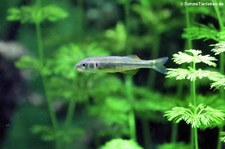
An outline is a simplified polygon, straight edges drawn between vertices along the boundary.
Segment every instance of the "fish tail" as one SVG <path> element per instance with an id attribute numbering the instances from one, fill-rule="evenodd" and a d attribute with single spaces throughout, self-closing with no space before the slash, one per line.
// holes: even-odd
<path id="1" fill-rule="evenodd" d="M 152 68 L 159 72 L 164 74 L 166 71 L 166 67 L 163 65 L 168 61 L 168 57 L 163 57 L 161 58 L 155 59 L 154 62 L 155 60 L 153 67 Z"/>

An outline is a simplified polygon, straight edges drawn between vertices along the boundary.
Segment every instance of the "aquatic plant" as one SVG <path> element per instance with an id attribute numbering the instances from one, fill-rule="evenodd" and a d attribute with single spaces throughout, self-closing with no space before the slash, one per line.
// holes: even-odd
<path id="1" fill-rule="evenodd" d="M 135 141 L 131 140 L 118 139 L 114 139 L 110 141 L 105 144 L 105 145 L 100 148 L 101 149 L 116 149 L 114 148 L 119 149 L 125 149 L 123 148 L 130 149 L 144 149 L 138 145 Z"/>
<path id="2" fill-rule="evenodd" d="M 123 23 L 120 22 L 116 24 L 115 29 L 110 29 L 106 30 L 105 34 L 108 39 L 115 44 L 114 48 L 112 50 L 118 53 L 119 52 L 124 50 L 126 46 L 127 38 L 126 29 Z"/>
<path id="3" fill-rule="evenodd" d="M 190 149 L 190 145 L 183 143 L 166 143 L 164 144 L 159 146 L 159 149 L 172 149 L 176 148 L 177 149 Z"/>
<path id="4" fill-rule="evenodd" d="M 31 55 L 24 56 L 16 62 L 16 66 L 21 69 L 32 70 L 32 82 L 27 82 L 32 89 L 41 94 L 46 100 L 42 107 L 30 106 L 24 106 L 18 109 L 14 123 L 14 127 L 10 130 L 10 137 L 15 137 L 14 132 L 19 131 L 25 136 L 23 141 L 35 139 L 49 147 L 54 147 L 54 141 L 57 148 L 100 148 L 117 148 L 126 146 L 130 148 L 142 148 L 137 144 L 143 142 L 143 148 L 155 148 L 156 146 L 161 149 L 178 148 L 191 148 L 192 143 L 188 144 L 177 142 L 178 123 L 184 121 L 193 128 L 194 132 L 191 136 L 195 136 L 195 146 L 197 141 L 197 129 L 205 129 L 223 125 L 224 117 L 224 102 L 222 93 L 225 88 L 225 82 L 223 70 L 224 63 L 220 55 L 219 61 L 220 73 L 215 68 L 211 70 L 197 69 L 198 63 L 203 63 L 215 67 L 216 58 L 203 54 L 198 50 L 189 50 L 174 54 L 174 61 L 181 66 L 176 69 L 169 69 L 167 76 L 173 79 L 167 79 L 177 91 L 171 90 L 169 84 L 166 90 L 156 82 L 160 76 L 151 71 L 148 76 L 140 73 L 134 76 L 111 74 L 80 74 L 74 71 L 74 64 L 81 59 L 92 56 L 137 54 L 146 59 L 149 57 L 156 58 L 161 52 L 168 56 L 178 48 L 182 49 L 183 43 L 180 39 L 179 33 L 186 19 L 186 27 L 182 36 L 186 39 L 185 49 L 191 49 L 195 43 L 191 40 L 208 40 L 213 43 L 213 51 L 217 56 L 224 52 L 224 39 L 223 18 L 218 8 L 210 7 L 181 7 L 170 1 L 160 0 L 156 2 L 147 0 L 134 1 L 124 0 L 112 1 L 111 3 L 119 7 L 119 13 L 123 11 L 121 18 L 106 28 L 93 28 L 92 24 L 85 20 L 86 10 L 91 9 L 95 12 L 96 8 L 92 6 L 94 2 L 79 0 L 75 2 L 57 2 L 53 5 L 45 5 L 40 1 L 33 5 L 9 9 L 8 21 L 19 21 L 23 24 L 35 24 L 39 48 L 33 47 L 33 33 L 31 29 L 27 30 L 25 25 L 20 26 L 17 40 L 24 42 L 32 50 Z M 172 141 L 167 143 L 169 135 L 163 136 L 163 128 L 160 132 L 160 143 L 152 135 L 156 132 L 153 124 L 158 123 L 156 128 L 167 127 L 166 119 L 173 121 L 170 139 Z M 219 20 L 219 30 L 211 24 L 205 25 L 194 22 L 198 19 L 204 19 L 208 17 Z M 210 91 L 200 95 L 203 85 L 208 87 L 210 81 L 212 89 L 220 91 L 220 97 Z M 53 22 L 67 17 L 69 12 L 74 15 L 58 24 L 44 23 L 48 21 Z M 48 123 L 49 118 L 57 123 L 57 128 L 53 127 Z M 191 90 L 190 97 L 186 91 L 189 81 L 191 82 Z M 50 110 L 51 117 L 47 115 L 46 102 Z M 157 92 L 157 89 L 161 89 L 169 94 Z M 85 146 L 79 145 L 85 141 L 89 141 Z M 32 129 L 25 129 L 27 125 L 32 125 Z M 185 16 L 178 14 L 177 11 L 184 12 Z M 168 36 L 178 37 L 168 40 Z M 224 132 L 220 136 L 224 142 Z M 60 107 L 55 107 L 56 103 L 60 103 Z M 56 4 L 58 4 L 67 10 L 67 12 Z M 199 89 L 200 94 L 194 94 Z M 97 5 L 102 1 L 96 1 Z M 41 36 L 44 35 L 44 43 Z M 214 8 L 216 13 L 212 13 Z M 166 112 L 165 117 L 162 115 Z M 121 138 L 129 138 L 127 140 Z"/>
<path id="5" fill-rule="evenodd" d="M 148 38 L 152 38 L 154 40 L 148 45 L 150 52 L 150 57 L 153 59 L 157 58 L 159 55 L 160 51 L 161 35 L 165 32 L 169 30 L 175 26 L 176 24 L 176 28 L 178 24 L 177 22 L 172 20 L 167 23 L 166 24 L 163 22 L 168 22 L 167 20 L 169 20 L 171 16 L 171 11 L 167 9 L 162 9 L 163 6 L 170 3 L 170 2 L 163 3 L 146 0 L 140 0 L 139 3 L 133 5 L 132 7 L 134 12 L 140 16 L 141 21 L 146 28 L 147 28 L 146 31 L 149 35 L 147 36 L 152 35 Z M 148 78 L 148 84 L 150 84 L 151 89 L 155 84 L 156 77 L 156 73 L 153 71 L 151 71 Z M 159 17 L 154 17 L 157 16 Z"/>
<path id="6" fill-rule="evenodd" d="M 202 104 L 197 105 L 196 92 L 196 81 L 205 77 L 208 78 L 213 74 L 209 72 L 209 71 L 196 68 L 196 64 L 199 63 L 204 63 L 210 66 L 216 66 L 215 62 L 213 62 L 217 60 L 215 58 L 209 55 L 202 55 L 200 50 L 186 50 L 184 54 L 184 52 L 178 52 L 178 54 L 174 54 L 173 57 L 173 61 L 179 65 L 185 63 L 192 63 L 191 67 L 185 68 L 187 69 L 179 68 L 175 69 L 169 68 L 167 74 L 166 78 L 176 78 L 176 80 L 180 80 L 184 79 L 192 81 L 191 82 L 191 96 L 192 100 L 188 107 L 175 107 L 165 113 L 165 115 L 169 121 L 175 121 L 173 122 L 178 123 L 182 120 L 183 120 L 188 124 L 190 124 L 193 129 L 194 133 L 194 140 L 195 148 L 197 149 L 198 147 L 198 137 L 197 128 L 207 128 L 209 127 L 222 125 L 225 117 L 225 113 L 223 111 L 210 107 L 206 105 Z"/>
<path id="7" fill-rule="evenodd" d="M 216 72 L 213 73 L 217 76 L 210 79 L 214 82 L 212 83 L 211 84 L 211 88 L 215 88 L 220 90 L 221 91 L 221 95 L 222 99 L 224 97 L 225 83 L 225 76 L 223 74 Z M 223 61 L 223 55 L 225 51 L 225 45 L 223 41 L 220 42 L 215 44 L 211 45 L 215 47 L 211 50 L 211 51 L 215 53 L 215 55 L 220 55 L 221 60 Z M 225 135 L 224 130 L 223 132 L 221 128 L 219 134 L 220 135 L 220 139 L 217 141 L 220 141 L 225 142 Z M 223 72 L 224 70 L 225 69 L 220 67 L 220 71 Z M 218 144 L 218 148 L 221 148 L 222 144 L 221 146 L 219 142 Z M 224 64 L 221 63 L 223 68 L 223 66 Z"/>
<path id="8" fill-rule="evenodd" d="M 68 16 L 67 12 L 61 8 L 55 5 L 43 6 L 41 5 L 41 1 L 38 1 L 37 3 L 31 6 L 23 6 L 20 8 L 12 8 L 8 10 L 8 15 L 7 19 L 10 21 L 19 21 L 22 23 L 30 23 L 35 25 L 36 29 L 37 46 L 38 54 L 38 58 L 29 57 L 29 56 L 22 57 L 20 62 L 19 62 L 18 66 L 22 66 L 19 68 L 31 68 L 30 65 L 31 63 L 35 63 L 35 64 L 32 68 L 34 70 L 40 75 L 42 80 L 44 92 L 44 95 L 48 105 L 50 116 L 52 122 L 53 128 L 56 130 L 58 128 L 58 124 L 57 119 L 52 106 L 52 101 L 50 100 L 48 92 L 47 79 L 43 74 L 43 70 L 45 63 L 46 65 L 46 60 L 44 48 L 42 35 L 41 24 L 46 20 L 53 22 L 64 18 Z M 56 141 L 57 146 L 59 146 L 58 142 Z"/>
<path id="9" fill-rule="evenodd" d="M 210 8 L 210 7 L 199 9 L 191 10 L 192 12 L 197 13 L 205 14 L 206 16 L 210 16 L 216 19 L 217 19 L 219 27 L 218 26 L 219 29 L 216 28 L 213 24 L 205 25 L 200 24 L 196 23 L 199 25 L 193 25 L 190 27 L 185 29 L 185 31 L 183 35 L 184 38 L 191 40 L 199 39 L 208 40 L 213 40 L 217 42 L 218 43 L 214 44 L 217 48 L 213 49 L 212 51 L 217 53 L 217 49 L 221 49 L 220 50 L 223 48 L 218 48 L 222 45 L 219 43 L 223 43 L 225 38 L 224 37 L 224 20 L 223 22 L 221 11 L 218 5 L 214 5 L 214 6 Z M 221 74 L 224 74 L 224 54 L 223 52 L 219 54 L 219 69 Z M 220 141 L 218 139 L 217 148 L 217 149 L 221 149 L 222 146 Z M 221 98 L 224 98 L 224 90 L 222 89 L 221 88 L 220 93 Z M 219 2 L 216 0 L 212 0 L 212 2 L 217 3 Z M 222 131 L 222 127 L 219 127 L 220 131 L 219 129 L 220 133 Z M 209 13 L 212 12 L 214 8 L 215 12 L 216 13 Z M 214 83 L 212 86 L 213 86 L 216 84 Z M 218 132 L 218 137 L 219 139 L 219 134 Z M 218 79 L 221 78 L 220 76 Z M 219 82 L 218 86 L 220 84 Z"/>

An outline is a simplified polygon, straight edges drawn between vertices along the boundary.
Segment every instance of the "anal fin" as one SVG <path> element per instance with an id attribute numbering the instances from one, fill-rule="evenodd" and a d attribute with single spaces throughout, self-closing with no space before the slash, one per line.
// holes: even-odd
<path id="1" fill-rule="evenodd" d="M 122 73 L 131 75 L 135 75 L 136 74 L 138 70 L 136 69 L 132 70 L 128 70 L 120 72 Z"/>

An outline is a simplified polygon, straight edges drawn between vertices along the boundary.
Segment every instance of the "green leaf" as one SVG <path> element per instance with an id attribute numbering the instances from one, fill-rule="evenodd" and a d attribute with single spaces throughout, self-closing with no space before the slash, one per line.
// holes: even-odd
<path id="1" fill-rule="evenodd" d="M 51 141 L 55 139 L 54 134 L 53 136 L 54 130 L 53 129 L 47 126 L 41 125 L 37 125 L 32 128 L 32 132 L 35 134 L 43 133 L 44 135 L 42 137 L 43 140 L 46 141 Z"/>
<path id="2" fill-rule="evenodd" d="M 221 140 L 224 144 L 225 142 L 225 132 L 221 132 L 220 135 L 220 142 Z"/>
<path id="3" fill-rule="evenodd" d="M 218 34 L 219 41 L 225 41 L 225 29 L 221 30 Z"/>
<path id="4" fill-rule="evenodd" d="M 86 93 L 91 96 L 95 98 L 96 100 L 101 101 L 109 97 L 110 96 L 117 95 L 120 91 L 121 93 L 122 88 L 122 84 L 121 80 L 117 77 L 109 75 L 98 75 L 95 77 L 92 76 L 92 81 L 89 81 L 89 85 L 87 87 Z M 107 90 L 106 88 L 107 85 Z M 104 76 L 104 80 L 103 78 Z"/>
<path id="5" fill-rule="evenodd" d="M 124 99 L 120 97 L 109 97 L 105 100 L 104 100 L 97 104 L 91 106 L 90 105 L 88 110 L 90 115 L 98 118 L 96 119 L 103 123 L 103 125 L 109 127 L 107 128 L 108 129 L 104 128 L 105 132 L 98 132 L 102 134 L 106 132 L 111 131 L 110 133 L 112 133 L 110 135 L 114 134 L 114 136 L 118 136 L 127 135 L 129 134 L 128 119 L 128 114 L 131 108 L 131 106 L 129 102 L 128 102 Z M 116 131 L 116 135 L 115 133 Z"/>
<path id="6" fill-rule="evenodd" d="M 217 41 L 219 40 L 219 33 L 215 28 L 211 28 L 207 26 L 203 26 L 204 25 L 200 26 L 196 26 L 184 29 L 184 32 L 182 36 L 184 38 L 192 40 L 199 39 L 207 39 L 205 40 L 211 39 Z"/>
<path id="7" fill-rule="evenodd" d="M 167 69 L 168 71 L 166 73 L 166 78 L 176 78 L 176 80 L 183 80 L 187 79 L 191 81 L 198 79 L 206 78 L 210 76 L 211 73 L 209 71 L 198 69 L 199 70 L 194 70 L 194 69 L 190 67 L 187 69 L 180 68 L 174 69 L 170 69 L 172 68 Z"/>
<path id="8" fill-rule="evenodd" d="M 137 143 L 132 140 L 126 140 L 119 138 L 118 139 L 114 139 L 108 142 L 103 146 L 99 149 L 143 149 L 142 147 L 137 144 Z"/>
<path id="9" fill-rule="evenodd" d="M 215 109 L 205 105 L 201 104 L 199 104 L 196 108 L 192 105 L 190 104 L 188 108 L 180 107 L 175 107 L 165 113 L 165 118 L 166 116 L 169 121 L 175 121 L 173 122 L 178 123 L 182 120 L 183 120 L 188 124 L 189 124 L 194 128 L 205 128 L 218 126 L 223 124 L 225 116 L 225 113 L 221 110 Z"/>
<path id="10" fill-rule="evenodd" d="M 99 105 L 90 106 L 88 110 L 89 114 L 97 120 L 95 121 L 98 121 L 102 123 L 100 124 L 106 127 L 102 128 L 101 132 L 97 133 L 100 135 L 104 135 L 104 136 L 108 135 L 113 136 L 117 136 L 129 135 L 129 127 L 127 121 L 128 123 L 128 116 L 127 114 L 123 112 L 119 112 L 114 110 L 108 109 L 109 108 L 104 105 L 106 104 L 97 104 Z"/>
<path id="11" fill-rule="evenodd" d="M 220 42 L 218 43 L 210 45 L 215 47 L 211 50 L 211 51 L 215 53 L 215 55 L 219 55 L 221 53 L 225 52 L 225 42 Z"/>
<path id="12" fill-rule="evenodd" d="M 120 99 L 112 97 L 108 97 L 106 100 L 106 106 L 112 110 L 114 111 L 121 112 L 125 112 L 125 113 L 130 111 L 131 110 L 131 106 L 128 101 L 124 100 L 125 99 Z"/>
<path id="13" fill-rule="evenodd" d="M 41 23 L 46 20 L 51 21 L 57 21 L 61 19 L 65 18 L 69 15 L 68 14 L 66 11 L 59 7 L 55 5 L 43 6 L 41 6 L 38 4 L 30 6 L 23 6 L 19 8 L 10 8 L 8 11 L 7 21 L 19 21 L 22 23 Z"/>
<path id="14" fill-rule="evenodd" d="M 156 95 L 152 94 L 149 98 L 145 98 L 141 99 L 138 100 L 133 102 L 136 111 L 139 112 L 154 112 L 152 111 L 157 112 L 164 112 L 170 109 L 176 105 L 178 101 L 170 98 L 163 98 L 162 96 L 158 96 L 158 98 Z M 160 99 L 160 103 L 159 101 Z"/>
<path id="15" fill-rule="evenodd" d="M 68 79 L 74 79 L 75 75 L 75 65 L 79 60 L 84 58 L 85 57 L 84 53 L 78 45 L 74 44 L 70 44 L 62 46 L 58 49 L 54 57 L 49 61 L 48 62 L 45 69 L 46 70 L 45 73 L 47 75 L 56 74 Z"/>
<path id="16" fill-rule="evenodd" d="M 209 74 L 208 78 L 212 81 L 214 82 L 212 83 L 211 84 L 211 88 L 215 88 L 218 89 L 222 88 L 225 89 L 225 76 L 218 72 L 213 71 L 209 71 L 210 76 Z"/>
<path id="17" fill-rule="evenodd" d="M 43 9 L 44 18 L 47 20 L 52 21 L 50 22 L 54 22 L 65 18 L 69 15 L 68 14 L 66 11 L 59 7 L 55 5 L 48 5 L 50 6 L 45 6 Z"/>
<path id="18" fill-rule="evenodd" d="M 38 59 L 34 57 L 28 56 L 23 56 L 17 61 L 16 62 L 16 67 L 23 69 L 30 69 L 35 71 L 40 72 L 41 65 Z"/>
<path id="19" fill-rule="evenodd" d="M 222 78 L 224 79 L 216 80 L 215 82 L 211 83 L 211 88 L 215 88 L 218 89 L 223 88 L 225 91 L 225 77 Z"/>
<path id="20" fill-rule="evenodd" d="M 126 29 L 124 25 L 125 24 L 123 24 L 119 22 L 114 29 L 110 29 L 105 32 L 106 37 L 112 42 L 113 42 L 114 48 L 117 51 L 115 52 L 121 51 L 125 49 L 127 37 L 126 33 Z"/>
<path id="21" fill-rule="evenodd" d="M 174 62 L 178 64 L 189 63 L 193 62 L 196 63 L 200 63 L 202 62 L 210 66 L 212 66 L 216 67 L 216 63 L 212 62 L 214 61 L 218 60 L 217 59 L 209 55 L 201 55 L 202 52 L 199 50 L 195 50 L 191 49 L 193 50 L 185 50 L 185 54 L 184 52 L 178 52 L 178 54 L 174 54 L 172 59 L 173 59 Z"/>
<path id="22" fill-rule="evenodd" d="M 43 125 L 36 125 L 32 127 L 32 131 L 34 134 L 38 134 L 42 136 L 40 137 L 45 141 L 52 141 L 58 139 L 59 139 L 64 142 L 69 143 L 67 142 L 72 142 L 72 141 L 74 137 L 82 135 L 83 131 L 82 129 L 78 128 L 74 128 L 68 127 L 62 128 L 55 130 L 53 128 Z"/>

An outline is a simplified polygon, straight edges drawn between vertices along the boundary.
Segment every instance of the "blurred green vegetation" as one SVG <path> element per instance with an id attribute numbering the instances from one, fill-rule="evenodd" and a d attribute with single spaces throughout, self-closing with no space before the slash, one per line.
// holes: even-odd
<path id="1" fill-rule="evenodd" d="M 45 1 L 38 0 L 28 1 L 19 0 L 11 1 L 2 0 L 0 7 L 3 13 L 0 14 L 0 34 L 3 40 L 15 40 L 25 45 L 29 51 L 29 55 L 24 55 L 15 62 L 15 66 L 22 71 L 30 71 L 31 79 L 27 80 L 28 92 L 33 93 L 38 93 L 43 101 L 39 106 L 28 102 L 20 104 L 14 115 L 4 143 L 4 148 L 19 148 L 24 149 L 32 147 L 37 148 L 64 148 L 91 149 L 96 148 L 107 149 L 116 148 L 139 149 L 143 148 L 147 149 L 194 148 L 192 139 L 183 141 L 178 135 L 183 131 L 177 127 L 181 124 L 168 124 L 167 119 L 178 123 L 182 120 L 196 129 L 200 128 L 206 131 L 210 128 L 219 126 L 221 131 L 224 124 L 224 79 L 224 19 L 223 15 L 225 5 L 220 7 L 189 7 L 181 6 L 179 1 L 128 0 L 108 1 L 101 0 L 91 1 L 78 0 L 74 1 L 68 0 L 59 1 L 55 0 Z M 74 66 L 81 59 L 94 56 L 128 55 L 136 54 L 143 59 L 153 59 L 163 56 L 173 57 L 174 62 L 179 64 L 181 68 L 168 69 L 167 77 L 152 70 L 141 70 L 134 76 L 123 74 L 88 74 L 75 72 Z M 215 59 L 211 55 L 217 53 L 216 57 L 220 61 L 214 71 L 203 64 L 196 69 L 192 64 L 202 62 L 211 66 L 216 66 Z M 165 132 L 163 130 L 155 134 L 153 124 L 165 127 L 172 129 Z M 171 62 L 165 65 L 169 67 L 178 67 Z M 200 147 L 204 148 L 208 142 L 201 142 Z M 190 50 L 183 53 L 187 49 L 201 49 L 199 50 Z M 209 147 L 215 148 L 216 142 Z M 193 82 L 199 78 L 202 82 Z M 218 90 L 210 90 L 210 86 Z M 193 89 L 197 92 L 199 94 L 193 94 Z M 214 143 L 220 139 L 215 137 Z M 220 140 L 217 147 L 221 148 Z M 189 85 L 189 80 L 194 84 Z M 213 115 L 216 111 L 219 115 Z M 193 132 L 190 136 L 194 137 Z"/>

